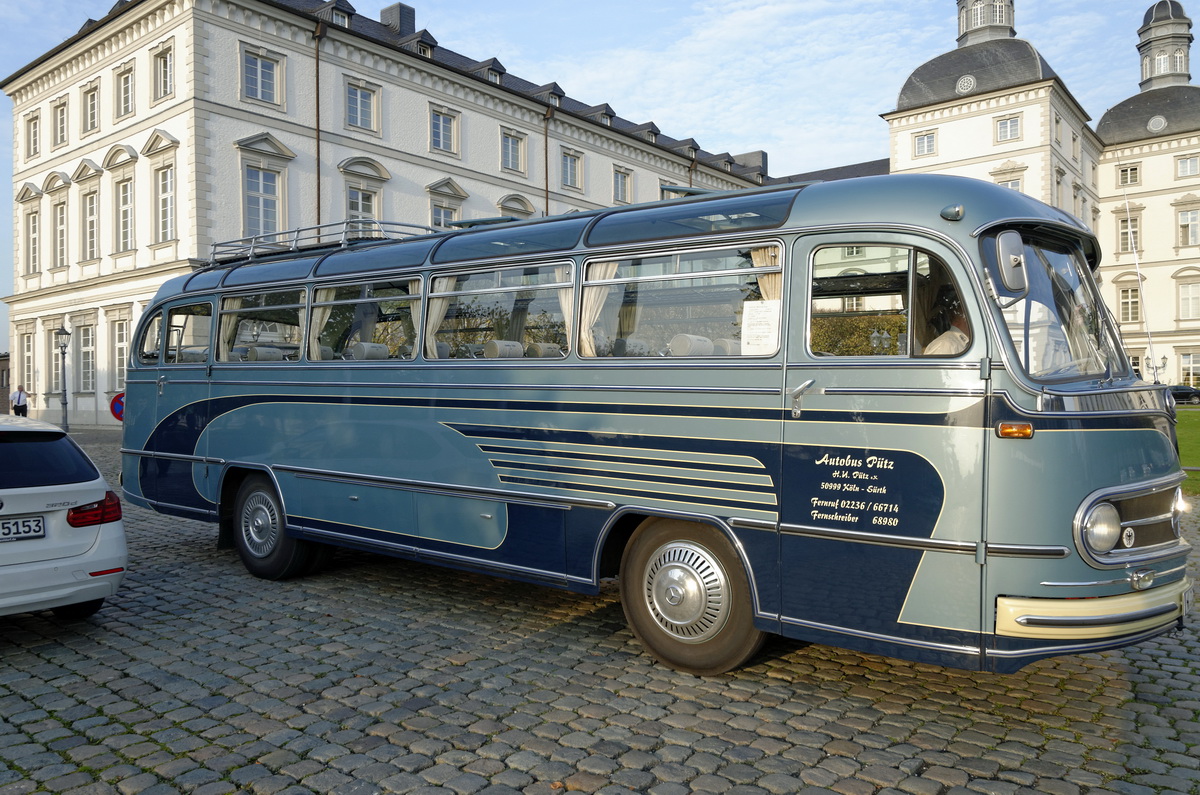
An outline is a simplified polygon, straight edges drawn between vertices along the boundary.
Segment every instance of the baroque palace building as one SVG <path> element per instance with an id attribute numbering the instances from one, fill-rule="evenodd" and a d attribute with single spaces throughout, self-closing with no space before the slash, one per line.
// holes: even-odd
<path id="1" fill-rule="evenodd" d="M 1091 226 L 1102 242 L 1101 290 L 1117 316 L 1126 348 L 1145 377 L 1200 386 L 1200 88 L 1190 84 L 1191 21 L 1176 0 L 1154 2 L 1137 30 L 1141 69 L 1137 93 L 1108 110 L 1096 124 L 1032 44 L 1016 37 L 1014 0 L 956 0 L 958 47 L 919 66 L 901 86 L 895 111 L 887 113 L 888 159 L 771 179 L 765 152 L 712 154 L 691 139 L 668 138 L 654 124 L 625 121 L 608 105 L 588 106 L 569 97 L 555 84 L 535 85 L 508 73 L 496 57 L 480 61 L 447 50 L 416 24 L 413 7 L 390 5 L 377 21 L 357 15 L 348 0 L 120 0 L 102 21 L 88 21 L 77 35 L 0 83 L 14 102 L 14 294 L 11 298 L 12 383 L 23 383 L 36 398 L 32 414 L 55 419 L 62 383 L 55 329 L 71 330 L 68 358 L 72 417 L 83 423 L 109 423 L 108 400 L 123 389 L 123 369 L 133 325 L 160 283 L 206 261 L 214 241 L 368 216 L 438 226 L 498 216 L 527 217 L 661 198 L 664 186 L 734 189 L 772 182 L 918 172 L 954 173 L 1003 184 L 1073 213 Z"/>
<path id="2" fill-rule="evenodd" d="M 882 116 L 889 126 L 890 156 L 887 168 L 875 171 L 952 173 L 997 182 L 1075 214 L 1097 233 L 1104 254 L 1099 274 L 1103 296 L 1118 318 L 1124 346 L 1145 378 L 1200 386 L 1200 87 L 1190 85 L 1191 22 L 1179 1 L 1161 0 L 1148 8 L 1137 31 L 1141 70 L 1139 92 L 1105 112 L 1096 126 L 1053 69 L 1029 42 L 1016 38 L 1013 0 L 957 0 L 958 47 L 919 66 L 902 85 L 895 110 Z"/>
<path id="3" fill-rule="evenodd" d="M 447 50 L 426 30 L 417 30 L 415 9 L 398 3 L 384 9 L 379 20 L 362 17 L 348 0 L 120 0 L 101 21 L 89 20 L 67 41 L 0 82 L 14 103 L 14 294 L 9 296 L 12 379 L 34 395 L 31 415 L 56 420 L 64 384 L 56 329 L 69 330 L 67 384 L 72 422 L 112 425 L 108 401 L 122 391 L 131 334 L 141 312 L 163 282 L 208 260 L 214 242 L 367 217 L 445 228 L 459 222 L 503 216 L 525 218 L 659 199 L 666 185 L 730 190 L 764 183 L 767 154 L 710 153 L 692 139 L 667 137 L 653 123 L 624 120 L 607 104 L 589 106 L 568 96 L 557 84 L 535 85 L 507 72 L 498 58 L 478 60 Z"/>

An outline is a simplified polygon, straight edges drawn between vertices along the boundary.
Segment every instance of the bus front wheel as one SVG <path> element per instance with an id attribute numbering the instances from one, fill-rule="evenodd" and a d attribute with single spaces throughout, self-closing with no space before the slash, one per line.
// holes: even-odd
<path id="1" fill-rule="evenodd" d="M 304 573 L 308 569 L 312 552 L 309 543 L 288 536 L 285 531 L 286 520 L 281 501 L 271 481 L 263 475 L 251 475 L 240 485 L 235 504 L 235 544 L 244 565 L 254 576 L 273 580 L 286 579 Z"/>
<path id="2" fill-rule="evenodd" d="M 753 626 L 752 601 L 747 578 L 732 544 L 719 532 L 704 525 L 676 520 L 649 520 L 634 533 L 621 559 L 620 590 L 623 610 L 631 630 L 654 657 L 674 669 L 700 675 L 719 674 L 740 666 L 758 651 L 766 635 Z"/>

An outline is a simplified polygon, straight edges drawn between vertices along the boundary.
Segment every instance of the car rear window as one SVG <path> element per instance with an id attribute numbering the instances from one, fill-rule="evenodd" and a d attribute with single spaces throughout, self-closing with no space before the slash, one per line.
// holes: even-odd
<path id="1" fill-rule="evenodd" d="M 0 489 L 39 487 L 94 481 L 101 476 L 87 457 L 65 433 L 16 431 L 0 433 Z"/>

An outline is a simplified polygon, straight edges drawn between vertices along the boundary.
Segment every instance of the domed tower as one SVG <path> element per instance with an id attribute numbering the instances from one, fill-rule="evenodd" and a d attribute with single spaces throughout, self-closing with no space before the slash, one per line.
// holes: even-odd
<path id="1" fill-rule="evenodd" d="M 1138 51 L 1141 58 L 1142 80 L 1139 87 L 1144 91 L 1172 85 L 1186 85 L 1190 83 L 1189 67 L 1192 23 L 1185 13 L 1181 4 L 1175 0 L 1160 0 L 1147 10 L 1139 35 Z"/>
<path id="2" fill-rule="evenodd" d="M 1173 0 L 1159 0 L 1147 10 L 1139 35 L 1138 51 L 1141 58 L 1141 72 L 1140 93 L 1115 105 L 1104 114 L 1097 126 L 1097 132 L 1108 147 L 1156 137 L 1200 131 L 1200 87 L 1191 85 L 1190 67 L 1191 23 L 1180 2 Z"/>
<path id="3" fill-rule="evenodd" d="M 927 62 L 914 71 L 902 87 L 897 102 L 897 111 L 909 110 L 994 91 L 1005 90 L 1058 77 L 1048 64 L 1029 42 L 1016 38 L 1014 0 L 957 0 L 958 26 L 957 48 Z"/>

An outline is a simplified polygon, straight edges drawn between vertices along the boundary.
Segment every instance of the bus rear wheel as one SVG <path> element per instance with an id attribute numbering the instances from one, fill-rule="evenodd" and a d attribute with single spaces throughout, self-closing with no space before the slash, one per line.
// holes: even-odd
<path id="1" fill-rule="evenodd" d="M 271 481 L 263 475 L 251 475 L 240 485 L 235 504 L 235 544 L 244 565 L 254 576 L 272 580 L 286 579 L 305 573 L 309 570 L 312 557 L 311 543 L 286 535 L 286 520 L 281 501 Z"/>
<path id="2" fill-rule="evenodd" d="M 747 578 L 733 546 L 721 533 L 704 525 L 678 520 L 649 520 L 634 533 L 622 556 L 620 578 L 622 606 L 631 630 L 655 658 L 674 669 L 700 675 L 720 674 L 740 666 L 756 653 L 765 639 L 765 634 L 754 627 L 751 596 Z"/>

